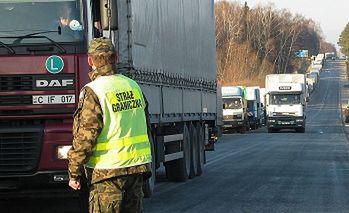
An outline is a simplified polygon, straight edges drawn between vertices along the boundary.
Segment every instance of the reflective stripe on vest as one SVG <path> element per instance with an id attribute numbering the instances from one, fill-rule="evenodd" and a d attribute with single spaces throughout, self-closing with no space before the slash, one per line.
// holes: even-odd
<path id="1" fill-rule="evenodd" d="M 151 151 L 149 139 L 147 133 L 147 128 L 145 114 L 144 110 L 145 106 L 145 102 L 141 91 L 137 83 L 130 79 L 122 75 L 113 75 L 111 76 L 103 76 L 99 77 L 94 81 L 86 85 L 94 91 L 98 98 L 103 112 L 103 127 L 101 132 L 97 139 L 97 142 L 92 154 L 86 166 L 91 168 L 106 169 L 123 168 L 147 163 L 151 162 Z"/>

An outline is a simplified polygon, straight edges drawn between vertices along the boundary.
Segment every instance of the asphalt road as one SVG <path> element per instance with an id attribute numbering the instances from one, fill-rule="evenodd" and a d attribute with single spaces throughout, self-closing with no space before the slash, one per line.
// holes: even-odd
<path id="1" fill-rule="evenodd" d="M 328 213 L 349 212 L 349 167 L 348 142 L 342 122 L 340 107 L 345 98 L 349 98 L 349 93 L 345 92 L 349 88 L 349 84 L 345 79 L 344 62 L 332 62 L 326 64 L 320 76 L 320 83 L 312 94 L 307 110 L 307 121 L 305 134 L 291 131 L 283 131 L 279 133 L 270 133 L 264 128 L 245 134 L 232 134 L 224 135 L 216 145 L 216 150 L 207 154 L 207 163 L 204 168 L 203 175 L 182 183 L 169 182 L 165 179 L 163 169 L 157 172 L 158 181 L 155 187 L 154 197 L 144 200 L 144 213 L 204 213 L 209 212 L 226 213 L 230 212 L 253 213 L 309 212 L 320 213 Z M 78 199 L 74 198 L 28 198 L 17 200 L 0 200 L 0 212 L 12 212 L 16 213 L 25 212 L 47 212 L 51 213 L 58 212 L 79 212 Z"/>
<path id="2" fill-rule="evenodd" d="M 215 152 L 209 153 L 203 175 L 183 183 L 160 182 L 156 185 L 154 197 L 144 200 L 145 213 L 208 212 L 244 212 L 248 213 L 261 212 L 312 212 L 316 213 L 327 212 L 349 212 L 349 157 L 348 153 L 349 145 L 343 128 L 340 108 L 341 104 L 341 90 L 345 85 L 344 62 L 331 62 L 326 64 L 320 75 L 321 79 L 311 97 L 307 110 L 306 133 L 296 133 L 292 131 L 282 131 L 278 133 L 267 133 L 266 127 L 244 135 L 238 134 L 224 135 L 217 144 Z"/>

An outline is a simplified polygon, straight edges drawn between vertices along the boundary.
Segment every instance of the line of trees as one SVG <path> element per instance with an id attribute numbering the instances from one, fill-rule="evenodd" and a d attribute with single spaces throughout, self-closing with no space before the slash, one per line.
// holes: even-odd
<path id="1" fill-rule="evenodd" d="M 348 23 L 342 32 L 339 38 L 339 42 L 338 43 L 341 48 L 341 52 L 347 56 L 349 56 L 349 23 Z"/>
<path id="2" fill-rule="evenodd" d="M 296 57 L 296 52 L 300 50 L 308 50 L 309 56 L 318 54 L 321 50 L 321 48 L 331 46 L 331 44 L 325 42 L 321 35 L 321 29 L 313 20 L 307 19 L 300 15 L 293 15 L 287 10 L 277 10 L 273 5 L 259 6 L 251 9 L 246 3 L 243 5 L 237 2 L 220 1 L 215 4 L 216 24 L 216 37 L 218 68 L 218 78 L 225 84 L 240 83 L 246 85 L 251 84 L 263 86 L 264 78 L 266 74 L 275 73 L 287 73 L 304 69 L 304 61 Z"/>

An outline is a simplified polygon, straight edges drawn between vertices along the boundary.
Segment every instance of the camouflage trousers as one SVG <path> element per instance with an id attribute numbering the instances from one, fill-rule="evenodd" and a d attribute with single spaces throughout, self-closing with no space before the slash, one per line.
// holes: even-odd
<path id="1" fill-rule="evenodd" d="M 141 213 L 143 208 L 142 204 L 143 194 L 142 188 L 143 182 L 143 176 L 139 174 L 125 176 L 112 178 L 93 184 L 90 189 L 89 206 L 89 212 L 92 213 Z"/>

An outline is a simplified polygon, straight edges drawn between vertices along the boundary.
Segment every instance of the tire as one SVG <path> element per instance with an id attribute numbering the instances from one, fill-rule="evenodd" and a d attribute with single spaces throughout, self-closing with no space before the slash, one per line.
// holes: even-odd
<path id="1" fill-rule="evenodd" d="M 274 133 L 274 129 L 270 128 L 268 128 L 268 133 Z"/>
<path id="2" fill-rule="evenodd" d="M 168 180 L 173 181 L 184 181 L 188 179 L 190 172 L 190 155 L 191 157 L 190 150 L 190 137 L 189 130 L 186 124 L 184 124 L 183 127 L 183 139 L 181 149 L 182 152 L 183 150 L 183 158 L 171 161 L 165 163 L 165 167 L 167 178 Z"/>
<path id="3" fill-rule="evenodd" d="M 190 134 L 190 151 L 191 155 L 190 160 L 190 169 L 189 178 L 193 178 L 196 176 L 197 172 L 198 151 L 198 140 L 196 128 L 195 128 L 194 124 L 190 124 L 189 130 Z"/>
<path id="4" fill-rule="evenodd" d="M 246 125 L 248 125 L 246 127 L 247 131 L 251 131 L 252 127 L 251 129 L 251 125 L 250 121 L 247 121 Z"/>
<path id="5" fill-rule="evenodd" d="M 198 149 L 197 167 L 197 171 L 196 175 L 198 176 L 202 175 L 203 171 L 203 169 L 205 161 L 205 157 L 204 142 L 205 138 L 203 126 L 199 124 L 201 123 L 197 123 L 196 127 L 198 143 L 197 142 Z"/>
<path id="6" fill-rule="evenodd" d="M 255 121 L 253 121 L 252 125 L 250 122 L 250 127 L 252 130 L 256 130 L 257 129 L 257 125 Z"/>
<path id="7" fill-rule="evenodd" d="M 246 132 L 246 124 L 243 124 L 241 127 L 241 132 L 240 130 L 241 134 L 245 134 Z"/>
<path id="8" fill-rule="evenodd" d="M 151 169 L 152 174 L 150 178 L 144 181 L 143 185 L 143 189 L 144 197 L 146 198 L 150 198 L 153 194 L 153 192 L 156 180 L 156 170 L 155 165 L 156 163 L 155 158 L 154 145 L 154 141 L 151 136 L 149 139 L 150 140 L 151 148 L 152 158 Z"/>
<path id="9" fill-rule="evenodd" d="M 300 127 L 302 128 L 298 128 L 296 131 L 300 133 L 305 133 L 305 127 Z"/>

